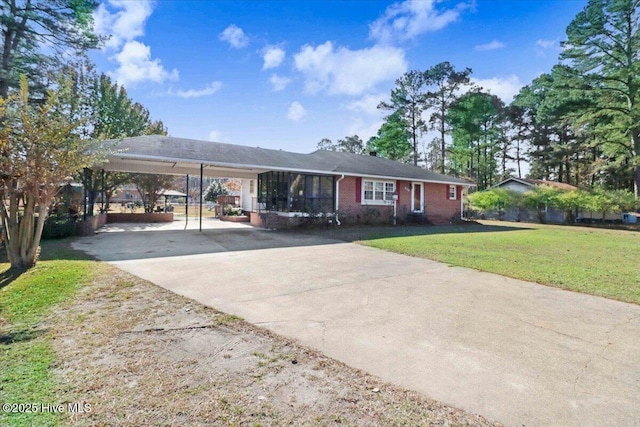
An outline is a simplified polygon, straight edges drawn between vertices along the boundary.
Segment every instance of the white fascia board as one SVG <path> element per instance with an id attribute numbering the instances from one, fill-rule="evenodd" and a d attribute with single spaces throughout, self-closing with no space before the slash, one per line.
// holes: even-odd
<path id="1" fill-rule="evenodd" d="M 344 174 L 345 176 L 349 176 L 360 177 L 364 179 L 379 180 L 398 180 L 414 182 L 421 182 L 438 184 L 455 185 L 465 186 L 467 187 L 476 186 L 476 184 L 470 183 L 451 182 L 447 181 L 442 181 L 430 180 L 422 178 L 400 177 L 389 176 L 379 175 L 361 175 L 357 174 L 349 173 L 338 172 L 337 174 Z"/>
<path id="2" fill-rule="evenodd" d="M 281 167 L 277 167 L 266 165 L 246 164 L 190 160 L 182 158 L 174 158 L 161 156 L 145 155 L 128 155 L 125 153 L 119 153 L 109 156 L 111 157 L 134 160 L 147 160 L 174 163 L 186 163 L 199 164 L 240 169 L 255 169 L 277 171 L 299 172 L 312 174 L 327 175 L 341 175 L 375 179 L 399 180 L 431 183 L 467 186 L 468 188 L 477 184 L 430 180 L 419 178 L 403 177 L 379 175 L 364 175 L 348 172 L 304 169 Z"/>

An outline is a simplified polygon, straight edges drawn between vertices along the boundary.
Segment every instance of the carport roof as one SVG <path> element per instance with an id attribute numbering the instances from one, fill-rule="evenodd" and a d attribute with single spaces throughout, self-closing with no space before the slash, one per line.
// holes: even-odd
<path id="1" fill-rule="evenodd" d="M 457 178 L 432 172 L 418 167 L 378 157 L 321 150 L 306 154 L 254 147 L 156 135 L 150 135 L 106 141 L 115 145 L 115 152 L 108 157 L 108 163 L 104 166 L 104 170 L 174 174 L 198 174 L 201 164 L 205 175 L 235 178 L 254 178 L 259 173 L 270 171 L 285 171 L 309 173 L 400 179 L 463 185 L 474 185 Z"/>

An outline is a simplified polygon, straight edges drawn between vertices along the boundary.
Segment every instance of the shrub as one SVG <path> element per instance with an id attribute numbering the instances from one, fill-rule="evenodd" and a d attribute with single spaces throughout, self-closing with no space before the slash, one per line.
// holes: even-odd
<path id="1" fill-rule="evenodd" d="M 230 205 L 226 205 L 223 210 L 223 215 L 228 216 L 239 216 L 243 215 L 243 211 L 242 208 L 238 207 L 234 207 Z"/>
<path id="2" fill-rule="evenodd" d="M 67 216 L 54 216 L 46 219 L 43 229 L 42 235 L 42 239 L 52 239 L 69 237 L 77 235 L 76 222 L 75 220 Z"/>

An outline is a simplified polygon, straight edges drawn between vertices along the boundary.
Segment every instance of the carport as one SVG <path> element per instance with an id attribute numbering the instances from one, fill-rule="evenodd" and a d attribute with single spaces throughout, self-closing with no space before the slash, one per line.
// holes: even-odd
<path id="1" fill-rule="evenodd" d="M 107 140 L 104 145 L 115 150 L 107 157 L 107 161 L 95 168 L 102 171 L 136 173 L 159 174 L 181 176 L 187 176 L 185 194 L 186 202 L 186 213 L 188 222 L 188 209 L 189 177 L 194 176 L 199 176 L 199 198 L 198 209 L 199 231 L 202 231 L 203 187 L 204 177 L 230 178 L 251 180 L 257 178 L 257 174 L 267 169 L 248 165 L 250 158 L 242 163 L 237 164 L 223 159 L 215 161 L 215 153 L 206 153 L 200 141 L 177 138 L 170 138 L 171 148 L 167 156 L 167 150 L 159 150 L 160 136 L 154 136 L 150 135 L 119 140 Z"/>

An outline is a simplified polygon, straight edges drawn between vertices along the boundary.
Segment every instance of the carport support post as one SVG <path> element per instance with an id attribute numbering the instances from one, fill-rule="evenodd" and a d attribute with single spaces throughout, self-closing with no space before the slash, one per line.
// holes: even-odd
<path id="1" fill-rule="evenodd" d="M 202 229 L 202 218 L 203 198 L 203 164 L 201 164 L 200 167 L 200 189 L 199 210 L 199 230 L 201 233 Z"/>
<path id="2" fill-rule="evenodd" d="M 189 200 L 189 176 L 187 173 L 186 178 L 186 189 L 185 194 L 186 192 L 185 203 L 185 230 L 187 229 L 189 214 L 188 210 Z"/>
<path id="3" fill-rule="evenodd" d="M 103 168 L 101 171 L 101 213 L 105 213 L 105 172 Z"/>

